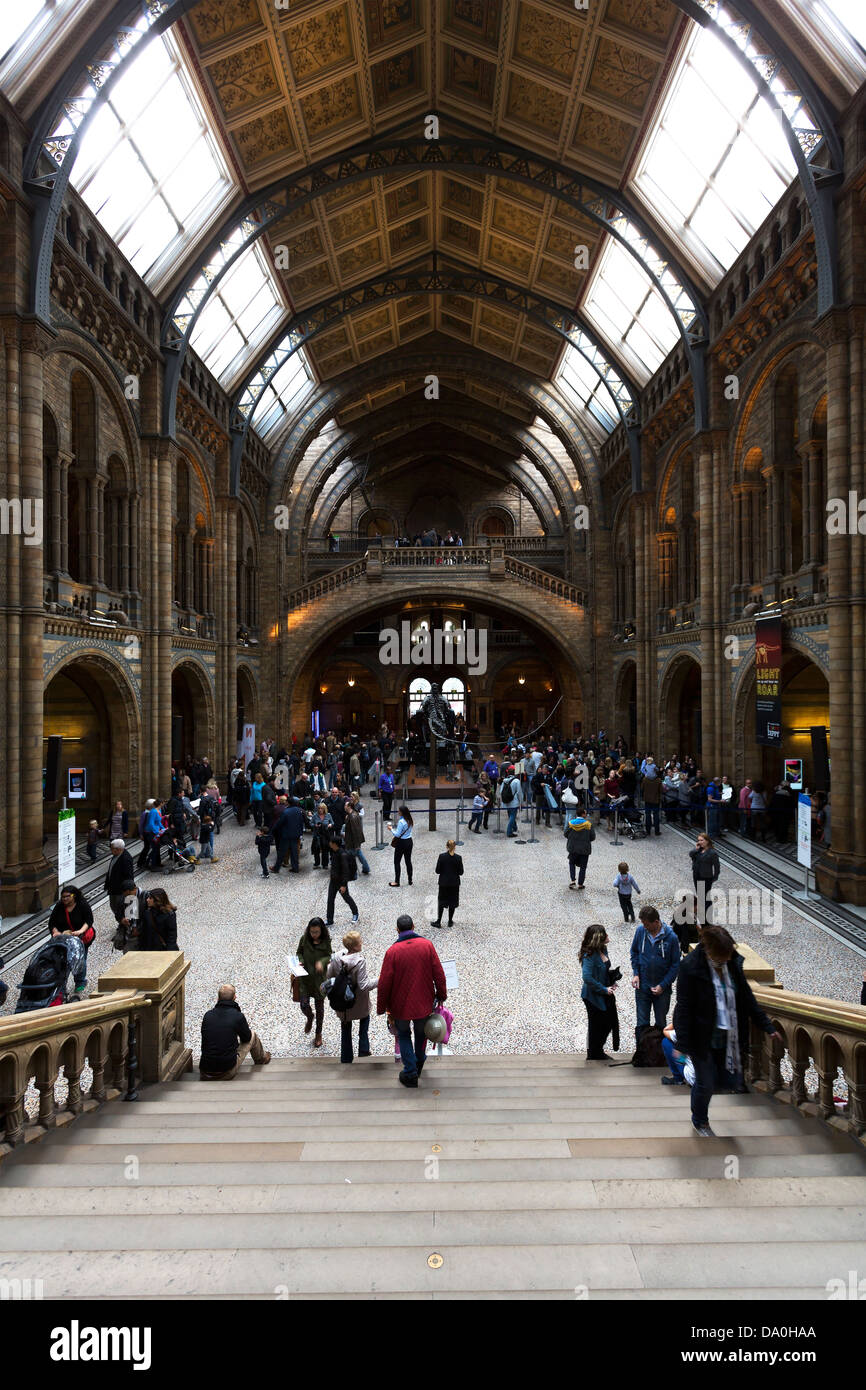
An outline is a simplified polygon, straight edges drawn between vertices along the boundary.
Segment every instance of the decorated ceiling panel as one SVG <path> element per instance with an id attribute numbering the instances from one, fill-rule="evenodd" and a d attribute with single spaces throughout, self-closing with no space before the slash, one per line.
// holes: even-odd
<path id="1" fill-rule="evenodd" d="M 385 130 L 437 111 L 446 130 L 450 119 L 511 141 L 620 187 L 631 155 L 657 100 L 668 64 L 685 26 L 670 0 L 597 0 L 584 12 L 563 0 L 293 0 L 283 9 L 268 0 L 203 0 L 182 23 L 184 40 L 210 93 L 211 104 L 249 193 Z M 434 256 L 497 275 L 573 308 L 581 293 L 587 271 L 575 268 L 575 247 L 584 245 L 590 258 L 599 251 L 598 229 L 540 190 L 491 175 L 483 178 L 452 167 L 421 173 L 394 173 L 364 180 L 318 198 L 270 229 L 267 240 L 291 310 L 299 311 L 370 279 Z M 523 316 L 458 296 L 415 295 L 381 305 L 374 315 L 353 315 L 309 344 L 309 359 L 324 380 L 429 332 L 440 332 L 549 378 L 561 352 L 561 341 Z"/>

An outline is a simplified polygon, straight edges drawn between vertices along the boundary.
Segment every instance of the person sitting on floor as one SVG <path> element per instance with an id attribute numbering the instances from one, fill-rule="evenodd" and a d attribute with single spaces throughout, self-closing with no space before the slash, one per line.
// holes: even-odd
<path id="1" fill-rule="evenodd" d="M 219 987 L 216 1005 L 204 1015 L 201 1026 L 202 1050 L 199 1067 L 201 1080 L 228 1080 L 235 1076 L 247 1055 L 251 1054 L 254 1065 L 267 1065 L 271 1059 L 271 1053 L 265 1050 L 257 1034 L 252 1031 L 236 1000 L 235 986 L 224 984 Z"/>

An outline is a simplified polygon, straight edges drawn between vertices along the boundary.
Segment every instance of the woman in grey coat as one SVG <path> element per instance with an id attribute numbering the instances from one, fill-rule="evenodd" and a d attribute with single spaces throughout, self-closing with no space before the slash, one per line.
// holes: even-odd
<path id="1" fill-rule="evenodd" d="M 334 956 L 329 963 L 326 979 L 334 980 L 345 965 L 350 974 L 355 1000 L 351 1009 L 337 1012 L 341 1025 L 341 1063 L 351 1063 L 353 1059 L 352 1025 L 355 1020 L 359 1021 L 358 1057 L 369 1056 L 370 992 L 377 987 L 378 980 L 369 980 L 366 962 L 362 954 L 362 938 L 360 932 L 352 930 L 346 933 L 342 939 L 345 952 L 339 956 Z"/>

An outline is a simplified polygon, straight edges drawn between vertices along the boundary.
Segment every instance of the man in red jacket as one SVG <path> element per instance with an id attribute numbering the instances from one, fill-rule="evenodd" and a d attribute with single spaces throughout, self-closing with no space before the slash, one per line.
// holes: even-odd
<path id="1" fill-rule="evenodd" d="M 398 1079 L 406 1087 L 417 1088 L 426 1055 L 426 1039 L 424 1025 L 437 999 L 442 1003 L 448 998 L 444 970 L 432 942 L 416 934 L 411 917 L 404 913 L 397 920 L 398 939 L 385 953 L 379 977 L 377 996 L 379 1015 L 391 1012 L 397 1031 L 403 1067 Z M 414 1049 L 410 1027 L 414 1027 Z"/>

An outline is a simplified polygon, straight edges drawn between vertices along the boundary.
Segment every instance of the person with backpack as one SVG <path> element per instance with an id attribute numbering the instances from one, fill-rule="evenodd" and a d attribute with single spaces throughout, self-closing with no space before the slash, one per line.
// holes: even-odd
<path id="1" fill-rule="evenodd" d="M 434 869 L 438 877 L 438 900 L 437 919 L 430 924 L 434 927 L 441 928 L 443 908 L 448 907 L 448 928 L 452 927 L 454 913 L 459 903 L 459 895 L 460 879 L 464 871 L 463 858 L 456 853 L 456 842 L 450 838 L 446 843 L 446 852 L 439 855 Z"/>
<path id="2" fill-rule="evenodd" d="M 737 953 L 734 940 L 724 927 L 712 925 L 704 928 L 699 944 L 684 961 L 678 979 L 674 1023 L 678 1050 L 691 1058 L 695 1076 L 691 1092 L 691 1116 L 693 1129 L 700 1137 L 716 1137 L 709 1125 L 708 1108 L 715 1090 L 745 1092 L 744 1070 L 749 1047 L 750 1022 L 754 1021 L 770 1038 L 781 1044 L 785 1041 L 755 999 L 743 969 L 743 958 Z"/>
<path id="3" fill-rule="evenodd" d="M 576 887 L 580 890 L 584 889 L 588 860 L 592 851 L 592 843 L 596 837 L 594 828 L 589 820 L 579 811 L 575 811 L 568 819 L 564 833 L 567 845 L 570 879 L 569 889 L 575 890 L 576 869 L 578 870 Z"/>
<path id="4" fill-rule="evenodd" d="M 399 810 L 399 818 L 396 828 L 389 826 L 392 836 L 392 845 L 394 852 L 394 866 L 395 880 L 390 882 L 389 886 L 400 887 L 401 862 L 405 861 L 408 884 L 412 885 L 413 816 L 406 805 L 400 805 Z"/>
<path id="5" fill-rule="evenodd" d="M 296 952 L 300 963 L 306 972 L 305 976 L 297 977 L 298 1000 L 301 1011 L 307 1020 L 304 1031 L 307 1035 L 313 1030 L 313 1012 L 315 1008 L 315 1025 L 314 1048 L 322 1047 L 322 1029 L 324 1014 L 324 997 L 321 990 L 332 955 L 332 945 L 327 926 L 319 916 L 309 920 L 306 930 L 299 940 Z"/>
<path id="6" fill-rule="evenodd" d="M 377 1014 L 391 1014 L 396 1031 L 403 1066 L 398 1076 L 400 1085 L 417 1090 L 426 1057 L 426 1038 L 424 1027 L 437 1001 L 443 1004 L 447 998 L 447 988 L 443 966 L 431 942 L 416 933 L 412 919 L 408 914 L 401 914 L 397 920 L 397 941 L 386 950 L 378 982 Z"/>
<path id="7" fill-rule="evenodd" d="M 352 912 L 352 922 L 357 922 L 359 918 L 358 908 L 349 891 L 349 884 L 357 878 L 357 866 L 355 856 L 340 844 L 336 838 L 332 838 L 329 845 L 330 855 L 330 873 L 327 900 L 327 917 L 326 926 L 333 926 L 335 901 L 338 892 Z"/>
<path id="8" fill-rule="evenodd" d="M 504 775 L 500 792 L 501 804 L 507 809 L 508 817 L 506 832 L 507 837 L 517 837 L 517 819 L 520 807 L 520 799 L 521 785 L 513 765 L 508 765 L 504 770 Z"/>
<path id="9" fill-rule="evenodd" d="M 655 907 L 647 905 L 641 908 L 639 915 L 641 925 L 636 930 L 631 945 L 632 985 L 636 992 L 636 1037 L 639 1043 L 642 1032 L 649 1026 L 651 1011 L 658 1029 L 664 1028 L 670 1003 L 673 984 L 680 966 L 681 955 L 679 939 L 671 927 L 662 922 Z"/>
<path id="10" fill-rule="evenodd" d="M 358 1058 L 370 1056 L 369 1032 L 370 1020 L 370 991 L 377 988 L 378 981 L 369 979 L 366 962 L 362 953 L 362 937 L 358 931 L 348 931 L 343 938 L 344 953 L 331 958 L 327 968 L 326 990 L 331 981 L 328 1000 L 341 1021 L 341 1063 L 351 1063 L 353 1059 L 353 1021 L 359 1021 Z"/>
<path id="11" fill-rule="evenodd" d="M 583 983 L 581 993 L 587 1014 L 588 1039 L 587 1046 L 587 1061 L 612 1061 L 611 1055 L 604 1051 L 604 1045 L 614 1029 L 618 1032 L 615 997 L 616 983 L 611 977 L 610 962 L 607 952 L 608 936 L 604 927 L 599 924 L 587 926 L 579 952 Z"/>

